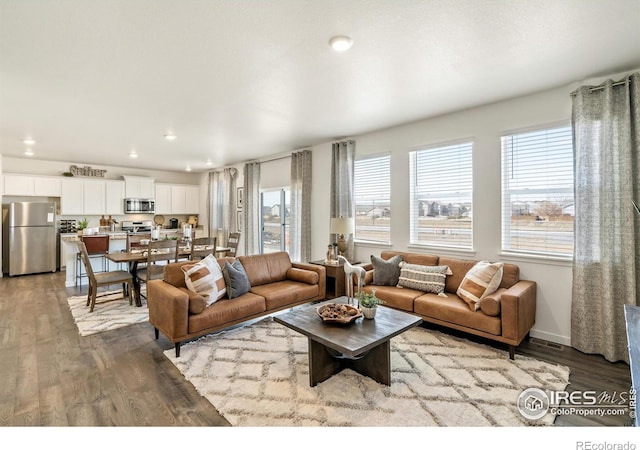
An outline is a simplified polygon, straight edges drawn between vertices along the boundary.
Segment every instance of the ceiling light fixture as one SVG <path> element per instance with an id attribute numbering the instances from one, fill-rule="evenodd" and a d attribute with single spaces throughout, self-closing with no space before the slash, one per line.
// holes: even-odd
<path id="1" fill-rule="evenodd" d="M 329 44 L 335 51 L 339 52 L 343 52 L 351 48 L 353 41 L 350 37 L 346 36 L 335 36 L 330 39 Z"/>
<path id="2" fill-rule="evenodd" d="M 28 156 L 33 156 L 34 154 L 33 150 L 31 148 L 27 148 L 24 152 L 25 155 Z"/>
<path id="3" fill-rule="evenodd" d="M 129 154 L 129 157 L 132 158 L 137 158 L 138 156 L 137 152 L 136 151 L 132 149 Z"/>
<path id="4" fill-rule="evenodd" d="M 213 164 L 211 160 L 209 159 L 207 159 L 206 164 L 208 166 L 212 166 Z"/>
<path id="5" fill-rule="evenodd" d="M 192 171 L 191 170 L 190 164 L 189 166 L 188 164 L 185 170 L 188 172 Z"/>
<path id="6" fill-rule="evenodd" d="M 166 140 L 172 141 L 176 139 L 177 137 L 173 132 L 169 132 L 164 135 L 164 136 Z"/>
<path id="7" fill-rule="evenodd" d="M 36 141 L 32 138 L 28 137 L 23 140 L 23 143 L 26 145 L 35 145 L 36 143 Z"/>

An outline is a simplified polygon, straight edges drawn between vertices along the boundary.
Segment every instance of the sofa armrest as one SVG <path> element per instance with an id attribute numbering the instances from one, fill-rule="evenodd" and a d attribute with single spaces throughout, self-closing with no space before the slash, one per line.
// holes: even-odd
<path id="1" fill-rule="evenodd" d="M 149 322 L 174 342 L 179 341 L 179 338 L 188 334 L 189 299 L 188 294 L 184 292 L 172 285 L 161 280 L 152 280 L 147 283 L 147 300 L 149 312 Z"/>
<path id="2" fill-rule="evenodd" d="M 521 280 L 503 292 L 500 299 L 501 309 L 502 334 L 505 338 L 514 340 L 519 343 L 529 331 L 535 323 L 537 286 L 536 282 L 525 280 Z"/>
<path id="3" fill-rule="evenodd" d="M 292 267 L 294 268 L 312 271 L 316 272 L 318 275 L 318 287 L 319 289 L 318 294 L 320 298 L 324 298 L 326 294 L 326 271 L 325 267 L 317 264 L 303 263 L 297 262 L 293 262 Z"/>

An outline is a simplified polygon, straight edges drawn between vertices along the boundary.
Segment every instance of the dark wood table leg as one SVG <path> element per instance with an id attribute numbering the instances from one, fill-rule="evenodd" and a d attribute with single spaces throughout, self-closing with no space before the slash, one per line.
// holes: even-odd
<path id="1" fill-rule="evenodd" d="M 390 386 L 391 382 L 391 363 L 390 350 L 391 346 L 388 340 L 371 349 L 366 355 L 359 359 L 346 360 L 348 367 L 361 374 L 369 377 L 382 384 Z"/>
<path id="2" fill-rule="evenodd" d="M 340 371 L 342 367 L 340 361 L 332 356 L 324 345 L 310 339 L 308 339 L 309 363 L 309 378 L 310 386 L 313 387 L 329 378 L 334 374 Z"/>
<path id="3" fill-rule="evenodd" d="M 142 305 L 140 290 L 140 284 L 139 280 L 137 276 L 137 272 L 138 262 L 134 261 L 129 263 L 129 271 L 133 278 L 134 297 L 136 306 L 141 307 Z"/>

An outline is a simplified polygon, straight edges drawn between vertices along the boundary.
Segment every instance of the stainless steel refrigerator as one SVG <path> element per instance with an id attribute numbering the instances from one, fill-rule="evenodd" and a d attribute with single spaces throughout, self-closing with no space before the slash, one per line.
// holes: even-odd
<path id="1" fill-rule="evenodd" d="M 56 220 L 55 214 L 56 210 L 56 203 L 42 202 L 14 202 L 9 204 L 8 219 L 9 259 L 9 276 L 56 271 L 57 234 L 55 226 Z"/>

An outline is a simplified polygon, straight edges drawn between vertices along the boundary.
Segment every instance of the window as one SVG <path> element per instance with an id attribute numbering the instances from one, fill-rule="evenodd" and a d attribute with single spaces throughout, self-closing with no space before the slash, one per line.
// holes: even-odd
<path id="1" fill-rule="evenodd" d="M 289 247 L 289 238 L 290 224 L 289 220 L 290 200 L 290 192 L 286 189 L 263 191 L 261 194 L 261 228 L 262 232 L 261 241 L 261 253 L 271 253 L 281 251 L 288 251 Z"/>
<path id="2" fill-rule="evenodd" d="M 570 256 L 573 252 L 573 234 L 574 214 L 573 191 L 573 158 L 572 131 L 570 126 L 566 126 L 502 136 L 502 250 L 551 256 Z"/>
<path id="3" fill-rule="evenodd" d="M 410 244 L 445 246 L 472 249 L 472 142 L 462 142 L 448 145 L 427 148 L 410 152 L 410 171 L 411 195 Z"/>
<path id="4" fill-rule="evenodd" d="M 364 241 L 390 243 L 390 158 L 388 154 L 383 156 L 357 158 L 354 163 L 354 196 L 356 212 L 355 239 Z"/>

